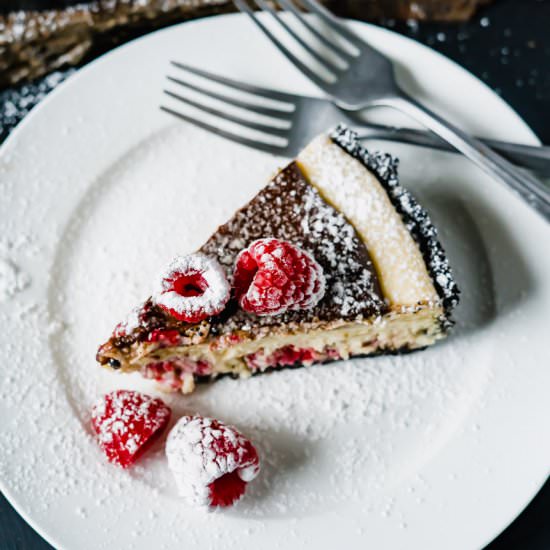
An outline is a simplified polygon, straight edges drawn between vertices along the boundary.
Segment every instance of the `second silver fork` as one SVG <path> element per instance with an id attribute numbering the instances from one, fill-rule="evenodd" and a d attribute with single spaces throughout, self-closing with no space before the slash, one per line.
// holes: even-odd
<path id="1" fill-rule="evenodd" d="M 351 111 L 380 106 L 392 107 L 408 115 L 435 133 L 463 154 L 487 173 L 517 193 L 531 206 L 544 216 L 546 220 L 550 220 L 550 193 L 543 183 L 532 176 L 519 170 L 508 161 L 485 145 L 411 97 L 397 82 L 392 61 L 366 42 L 315 0 L 299 0 L 303 5 L 324 23 L 330 32 L 322 32 L 305 16 L 293 0 L 277 0 L 274 4 L 288 12 L 289 18 L 284 17 L 265 0 L 253 0 L 257 6 L 276 22 L 293 43 L 292 48 L 266 25 L 266 20 L 258 15 L 246 0 L 233 0 L 238 9 L 249 16 L 262 33 L 306 76 L 342 108 Z M 313 64 L 306 63 L 296 50 L 309 56 Z M 301 26 L 299 31 L 290 22 L 290 16 Z M 322 68 L 317 71 L 314 66 Z"/>

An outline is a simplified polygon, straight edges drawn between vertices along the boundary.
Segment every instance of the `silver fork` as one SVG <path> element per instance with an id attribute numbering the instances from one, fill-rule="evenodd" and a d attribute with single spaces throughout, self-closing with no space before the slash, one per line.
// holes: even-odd
<path id="1" fill-rule="evenodd" d="M 544 184 L 531 175 L 520 170 L 479 140 L 469 135 L 420 103 L 403 90 L 396 81 L 392 61 L 370 46 L 330 12 L 314 0 L 300 0 L 301 4 L 317 16 L 327 25 L 338 40 L 330 39 L 308 20 L 293 0 L 274 0 L 272 3 L 292 14 L 304 32 L 299 32 L 275 9 L 265 0 L 253 0 L 261 10 L 268 13 L 293 40 L 298 47 L 306 51 L 323 69 L 318 71 L 304 62 L 274 34 L 245 0 L 233 0 L 238 9 L 247 14 L 258 27 L 291 62 L 330 97 L 338 106 L 350 111 L 357 111 L 367 108 L 380 106 L 393 107 L 415 119 L 454 147 L 490 175 L 518 193 L 524 200 L 543 215 L 546 219 L 550 221 L 550 193 Z M 343 46 L 342 42 L 351 46 L 355 51 Z M 319 48 L 318 43 L 323 43 L 323 48 Z"/>
<path id="2" fill-rule="evenodd" d="M 172 62 L 173 66 L 199 77 L 210 87 L 189 80 L 185 72 L 178 73 L 178 77 L 168 76 L 170 83 L 183 90 L 192 90 L 201 100 L 196 100 L 165 88 L 164 93 L 177 101 L 214 116 L 219 120 L 232 122 L 238 128 L 233 131 L 225 130 L 218 125 L 209 124 L 205 120 L 166 106 L 161 109 L 202 128 L 237 142 L 281 156 L 294 157 L 318 134 L 341 122 L 354 126 L 362 139 L 388 140 L 455 152 L 456 150 L 430 132 L 408 128 L 400 128 L 368 123 L 349 113 L 343 111 L 327 99 L 285 93 L 241 82 L 178 62 Z M 550 148 L 509 143 L 496 140 L 483 140 L 487 145 L 497 150 L 519 165 L 550 177 Z M 228 106 L 237 107 L 245 114 L 269 116 L 275 123 L 258 123 L 229 111 Z M 242 129 L 260 130 L 267 138 L 271 138 L 271 143 L 245 137 Z M 280 105 L 267 107 L 260 105 L 263 99 L 275 101 Z M 224 92 L 212 90 L 211 83 L 224 85 Z M 218 101 L 218 107 L 211 106 L 210 98 Z M 226 92 L 236 92 L 240 97 L 231 96 Z M 273 142 L 280 137 L 280 143 Z"/>

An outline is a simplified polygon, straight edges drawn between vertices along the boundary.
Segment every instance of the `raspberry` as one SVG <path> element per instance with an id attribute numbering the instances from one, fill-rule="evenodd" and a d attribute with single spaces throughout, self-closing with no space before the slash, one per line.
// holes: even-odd
<path id="1" fill-rule="evenodd" d="M 254 372 L 260 370 L 262 371 L 268 368 L 274 368 L 298 365 L 308 366 L 325 359 L 325 355 L 312 348 L 300 348 L 290 345 L 277 349 L 266 355 L 263 350 L 255 352 L 244 357 L 247 366 Z M 330 357 L 327 353 L 326 358 Z"/>
<path id="2" fill-rule="evenodd" d="M 159 343 L 166 346 L 174 346 L 179 344 L 181 340 L 179 330 L 171 330 L 155 329 L 150 332 L 147 338 L 147 342 L 155 343 Z"/>
<path id="3" fill-rule="evenodd" d="M 234 273 L 234 285 L 236 297 L 243 310 L 260 315 L 278 315 L 290 310 L 308 309 L 317 304 L 324 294 L 325 288 L 325 281 L 322 268 L 312 256 L 289 242 L 269 238 L 255 241 L 238 255 Z"/>
<path id="4" fill-rule="evenodd" d="M 244 494 L 246 487 L 246 482 L 241 479 L 237 470 L 219 477 L 209 485 L 210 497 L 210 505 L 215 506 L 224 507 L 232 505 L 235 502 Z"/>
<path id="5" fill-rule="evenodd" d="M 200 506 L 228 506 L 234 503 L 244 494 L 247 483 L 255 478 L 259 472 L 259 460 L 257 452 L 252 443 L 235 429 L 217 420 L 196 416 L 182 416 L 167 437 L 166 450 L 169 466 L 173 473 L 180 493 L 189 503 Z"/>
<path id="6" fill-rule="evenodd" d="M 190 323 L 197 323 L 222 311 L 229 298 L 230 292 L 230 286 L 222 268 L 217 261 L 202 254 L 198 253 L 189 255 L 176 257 L 162 276 L 155 293 L 153 300 L 165 311 L 178 320 Z"/>
<path id="7" fill-rule="evenodd" d="M 125 468 L 133 464 L 161 433 L 168 423 L 171 413 L 170 408 L 160 400 L 134 391 L 119 390 L 107 394 L 94 405 L 92 412 L 92 428 L 98 436 L 98 441 L 108 460 Z"/>
<path id="8" fill-rule="evenodd" d="M 192 392 L 195 386 L 195 375 L 200 376 L 207 376 L 212 374 L 212 366 L 206 361 L 198 359 L 194 360 L 188 357 L 183 356 L 174 359 L 149 363 L 141 367 L 141 373 L 143 377 L 155 380 L 160 386 L 163 391 L 176 391 L 180 390 L 183 394 Z"/>

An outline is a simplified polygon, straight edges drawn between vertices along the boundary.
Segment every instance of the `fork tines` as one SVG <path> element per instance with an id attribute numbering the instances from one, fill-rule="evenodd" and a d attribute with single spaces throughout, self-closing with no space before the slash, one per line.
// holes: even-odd
<path id="1" fill-rule="evenodd" d="M 322 32 L 313 24 L 314 19 L 306 15 L 293 0 L 274 0 L 273 5 L 286 11 L 283 15 L 265 0 L 232 0 L 238 9 L 249 16 L 258 27 L 289 60 L 309 78 L 324 89 L 337 79 L 339 74 L 347 69 L 350 63 L 358 54 L 362 43 L 360 39 L 327 10 L 314 0 L 300 0 L 302 5 L 322 20 L 329 28 L 332 33 Z M 287 35 L 277 32 L 268 25 L 266 19 L 261 17 L 253 8 L 254 4 L 269 15 Z M 288 37 L 306 53 L 319 70 L 317 72 L 309 63 L 299 56 L 285 39 Z M 304 30 L 316 40 L 320 47 L 313 47 L 310 40 L 301 37 Z M 288 12 L 293 17 L 286 17 Z"/>
<path id="2" fill-rule="evenodd" d="M 281 155 L 285 155 L 288 142 L 288 134 L 292 124 L 293 111 L 295 111 L 294 96 L 240 82 L 202 70 L 180 62 L 172 61 L 172 66 L 180 71 L 177 76 L 167 76 L 171 89 L 166 88 L 164 92 L 171 106 L 163 105 L 162 110 L 206 130 L 231 140 L 254 148 Z"/>

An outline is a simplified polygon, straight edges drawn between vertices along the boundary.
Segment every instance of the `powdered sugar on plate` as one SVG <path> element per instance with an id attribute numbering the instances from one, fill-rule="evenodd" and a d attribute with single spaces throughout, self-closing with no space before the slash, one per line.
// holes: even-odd
<path id="1" fill-rule="evenodd" d="M 255 442 L 263 459 L 261 472 L 234 510 L 200 515 L 179 501 L 163 453 L 163 440 L 127 472 L 106 464 L 89 428 L 89 411 L 96 398 L 117 386 L 152 391 L 147 382 L 98 368 L 94 360 L 96 347 L 133 306 L 148 296 L 156 273 L 176 254 L 196 250 L 214 229 L 250 198 L 283 162 L 201 133 L 158 112 L 167 52 L 180 52 L 182 60 L 267 86 L 288 85 L 289 90 L 310 94 L 289 64 L 273 55 L 271 44 L 253 37 L 249 22 L 237 16 L 208 18 L 162 31 L 118 50 L 87 68 L 54 95 L 11 137 L 0 156 L 0 237 L 35 236 L 41 249 L 34 257 L 8 255 L 32 280 L 31 286 L 0 305 L 0 418 L 0 483 L 3 493 L 58 547 L 87 549 L 134 548 L 307 548 L 359 547 L 365 538 L 398 548 L 432 536 L 438 547 L 480 547 L 530 498 L 547 469 L 548 443 L 543 437 L 548 410 L 543 321 L 547 318 L 549 259 L 539 252 L 547 228 L 511 195 L 454 156 L 384 144 L 401 159 L 401 177 L 431 214 L 464 294 L 452 338 L 431 349 L 408 356 L 376 358 L 258 376 L 245 381 L 222 380 L 190 397 L 171 396 L 174 418 L 198 411 L 233 424 Z M 430 82 L 421 97 L 442 112 L 454 113 L 470 130 L 490 128 L 495 137 L 530 140 L 527 129 L 479 83 L 421 47 L 371 27 L 364 35 L 410 70 L 416 82 Z M 219 56 L 210 37 L 225 36 L 229 55 Z M 476 100 L 465 104 L 458 93 L 466 88 Z M 521 215 L 521 225 L 509 212 Z"/>
<path id="2" fill-rule="evenodd" d="M 200 413 L 237 426 L 257 445 L 266 466 L 233 513 L 259 517 L 308 515 L 350 500 L 363 501 L 366 494 L 386 491 L 425 463 L 447 439 L 484 385 L 487 348 L 465 343 L 460 333 L 483 321 L 475 306 L 469 311 L 465 307 L 459 315 L 459 328 L 448 341 L 432 349 L 407 356 L 361 359 L 258 376 L 248 380 L 224 380 L 202 387 L 191 397 L 166 396 L 177 420 L 181 413 Z M 146 296 L 157 269 L 171 256 L 192 251 L 237 208 L 265 184 L 272 170 L 283 162 L 248 150 L 245 163 L 234 161 L 240 148 L 202 132 L 198 134 L 180 126 L 152 138 L 105 174 L 85 200 L 86 212 L 77 211 L 60 253 L 54 292 L 60 296 L 56 310 L 68 327 L 54 343 L 62 375 L 77 415 L 86 423 L 89 407 L 98 394 L 116 387 L 154 389 L 152 385 L 133 376 L 113 374 L 102 369 L 94 362 L 96 347 L 131 304 Z M 162 495 L 175 497 L 175 489 L 165 461 L 154 455 L 133 471 L 132 483 L 141 483 Z M 455 265 L 461 266 L 458 276 L 478 304 L 492 298 L 479 283 L 484 264 L 469 262 L 470 249 L 448 246 Z M 448 236 L 461 221 L 451 216 L 446 223 Z M 205 151 L 216 151 L 216 162 L 203 163 Z M 184 152 L 185 163 L 174 157 L 174 151 Z"/>
<path id="3" fill-rule="evenodd" d="M 30 284 L 30 280 L 28 276 L 20 271 L 20 269 L 10 260 L 0 258 L 0 302 L 6 301 L 26 288 Z"/>
<path id="4" fill-rule="evenodd" d="M 31 282 L 31 276 L 21 266 L 21 262 L 27 261 L 39 252 L 36 245 L 30 237 L 21 233 L 13 239 L 9 239 L 4 235 L 0 236 L 0 303 L 6 302 L 30 286 Z"/>

